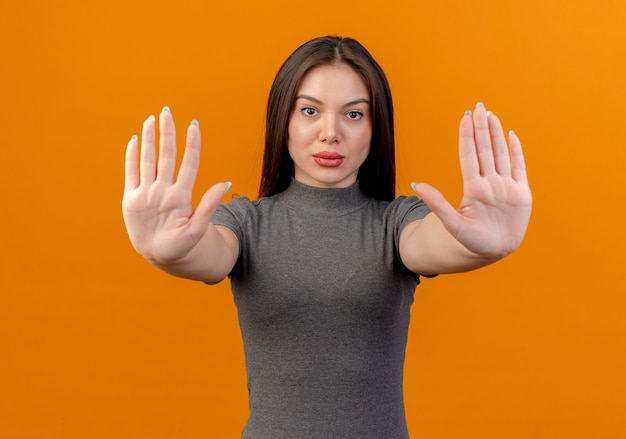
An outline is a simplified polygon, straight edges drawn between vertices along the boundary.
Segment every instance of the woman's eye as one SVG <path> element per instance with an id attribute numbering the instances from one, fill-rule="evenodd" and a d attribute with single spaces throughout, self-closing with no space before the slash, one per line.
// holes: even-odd
<path id="1" fill-rule="evenodd" d="M 317 114 L 317 110 L 313 108 L 309 107 L 304 107 L 306 108 L 301 109 L 301 111 L 304 115 L 309 116 L 314 116 Z"/>
<path id="2" fill-rule="evenodd" d="M 363 113 L 359 111 L 351 111 L 347 113 L 347 117 L 352 120 L 358 120 L 362 118 L 363 117 Z"/>

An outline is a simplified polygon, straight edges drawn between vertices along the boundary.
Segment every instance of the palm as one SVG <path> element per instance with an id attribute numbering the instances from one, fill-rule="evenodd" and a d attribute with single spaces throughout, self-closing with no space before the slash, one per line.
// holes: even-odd
<path id="1" fill-rule="evenodd" d="M 123 201 L 123 213 L 130 234 L 132 234 L 134 244 L 142 249 L 141 253 L 154 255 L 159 254 L 164 259 L 174 259 L 181 256 L 176 254 L 181 251 L 180 247 L 181 241 L 186 241 L 192 238 L 189 233 L 189 220 L 193 214 L 189 195 L 180 189 L 173 186 L 167 187 L 155 183 L 150 187 L 141 187 L 131 193 L 125 195 Z"/>
<path id="2" fill-rule="evenodd" d="M 454 209 L 437 190 L 425 184 L 421 185 L 419 192 L 452 235 L 469 250 L 482 256 L 501 256 L 515 250 L 521 243 L 529 221 L 532 199 L 527 179 L 521 145 L 518 138 L 513 134 L 509 137 L 510 151 L 508 147 L 499 121 L 495 115 L 488 116 L 483 107 L 479 105 L 471 118 L 468 114 L 462 118 L 460 129 L 459 152 L 464 184 L 464 194 L 458 209 Z"/>

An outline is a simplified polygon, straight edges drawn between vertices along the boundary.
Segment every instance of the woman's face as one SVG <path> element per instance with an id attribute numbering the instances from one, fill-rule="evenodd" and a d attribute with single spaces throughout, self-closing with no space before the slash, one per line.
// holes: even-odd
<path id="1" fill-rule="evenodd" d="M 345 64 L 320 66 L 310 71 L 304 78 L 297 92 L 295 104 L 289 119 L 287 139 L 288 152 L 294 162 L 295 180 L 310 186 L 329 188 L 345 188 L 356 182 L 359 168 L 368 156 L 372 134 L 372 124 L 370 110 L 370 95 L 364 82 L 354 70 Z"/>

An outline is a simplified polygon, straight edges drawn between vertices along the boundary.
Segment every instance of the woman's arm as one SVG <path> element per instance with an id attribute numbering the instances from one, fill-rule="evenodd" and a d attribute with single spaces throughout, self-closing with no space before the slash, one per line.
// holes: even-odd
<path id="1" fill-rule="evenodd" d="M 173 275 L 202 281 L 215 282 L 224 278 L 233 268 L 237 258 L 239 243 L 234 233 L 227 228 L 211 225 L 210 219 L 224 193 L 230 188 L 230 183 L 218 183 L 206 192 L 195 211 L 191 205 L 192 191 L 199 165 L 201 140 L 199 127 L 195 121 L 188 127 L 186 147 L 176 182 L 174 178 L 176 163 L 176 135 L 172 116 L 167 106 L 160 114 L 160 146 L 157 160 L 155 136 L 155 119 L 152 115 L 144 122 L 140 149 L 136 135 L 130 140 L 126 153 L 125 189 L 122 203 L 124 220 L 132 244 L 137 251 L 155 266 Z"/>
<path id="2" fill-rule="evenodd" d="M 464 185 L 463 199 L 458 209 L 454 209 L 438 190 L 425 183 L 415 184 L 413 187 L 432 210 L 431 214 L 406 226 L 400 237 L 400 254 L 404 264 L 414 272 L 425 274 L 460 272 L 471 270 L 495 262 L 518 248 L 524 237 L 530 217 L 532 198 L 527 178 L 523 153 L 519 139 L 513 132 L 509 133 L 509 148 L 500 123 L 496 116 L 486 111 L 480 102 L 472 115 L 469 111 L 462 117 L 459 132 L 459 153 Z"/>

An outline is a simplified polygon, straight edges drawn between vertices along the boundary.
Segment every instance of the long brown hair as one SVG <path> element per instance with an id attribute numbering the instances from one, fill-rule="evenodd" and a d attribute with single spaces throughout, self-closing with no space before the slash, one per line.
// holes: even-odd
<path id="1" fill-rule="evenodd" d="M 354 69 L 363 79 L 370 93 L 372 121 L 372 136 L 369 155 L 359 169 L 358 178 L 360 189 L 366 194 L 377 199 L 390 200 L 395 199 L 395 147 L 392 97 L 387 79 L 380 66 L 360 43 L 350 38 L 328 36 L 314 39 L 302 45 L 291 54 L 278 71 L 271 88 L 267 105 L 265 146 L 262 175 L 259 192 L 260 197 L 270 196 L 281 192 L 289 186 L 294 172 L 294 164 L 287 150 L 286 136 L 290 115 L 295 104 L 296 94 L 305 75 L 314 68 L 324 65 L 343 63 Z"/>

